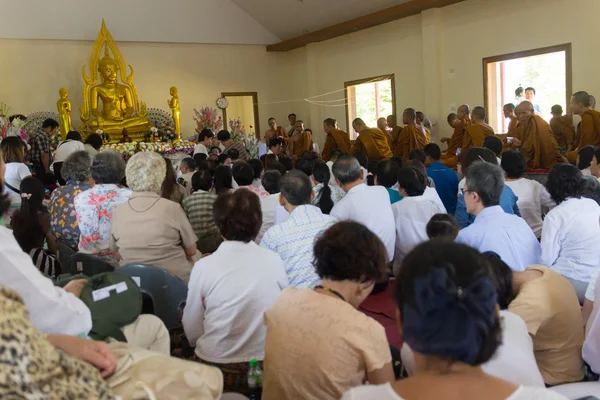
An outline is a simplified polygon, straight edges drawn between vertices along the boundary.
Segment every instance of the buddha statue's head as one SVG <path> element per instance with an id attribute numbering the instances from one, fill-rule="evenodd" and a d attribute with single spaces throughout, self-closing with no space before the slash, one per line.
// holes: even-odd
<path id="1" fill-rule="evenodd" d="M 113 83 L 117 83 L 117 73 L 119 69 L 117 62 L 110 55 L 109 51 L 107 46 L 105 51 L 105 55 L 98 63 L 98 70 L 100 73 L 103 82 Z"/>
<path id="2" fill-rule="evenodd" d="M 68 96 L 68 90 L 66 88 L 63 88 L 59 89 L 59 94 L 61 98 L 66 99 Z"/>
<path id="3" fill-rule="evenodd" d="M 170 95 L 173 96 L 177 96 L 178 94 L 178 88 L 176 87 L 171 87 L 170 90 Z"/>

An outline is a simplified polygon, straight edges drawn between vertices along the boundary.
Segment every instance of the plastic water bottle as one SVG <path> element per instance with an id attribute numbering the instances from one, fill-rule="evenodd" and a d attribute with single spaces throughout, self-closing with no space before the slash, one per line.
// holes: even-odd
<path id="1" fill-rule="evenodd" d="M 253 358 L 250 362 L 250 368 L 247 376 L 248 382 L 248 386 L 250 391 L 249 400 L 261 400 L 262 394 L 262 371 L 257 360 Z"/>

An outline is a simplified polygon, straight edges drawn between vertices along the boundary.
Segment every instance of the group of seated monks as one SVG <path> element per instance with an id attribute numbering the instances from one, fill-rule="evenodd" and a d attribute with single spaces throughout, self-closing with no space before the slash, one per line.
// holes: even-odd
<path id="1" fill-rule="evenodd" d="M 566 162 L 575 163 L 579 149 L 589 145 L 600 146 L 600 112 L 595 110 L 595 98 L 583 90 L 574 94 L 570 100 L 570 112 L 562 116 L 562 107 L 558 106 L 553 107 L 553 119 L 548 123 L 534 110 L 534 105 L 527 100 L 516 105 L 507 103 L 503 108 L 504 114 L 510 121 L 504 144 L 504 150 L 517 149 L 526 156 L 526 170 L 548 170 L 558 163 Z M 431 132 L 426 126 L 424 115 L 411 107 L 403 111 L 403 126 L 398 126 L 394 115 L 379 119 L 377 128 L 368 127 L 362 119 L 358 118 L 353 121 L 352 127 L 359 134 L 353 144 L 347 133 L 339 129 L 335 119 L 329 118 L 324 121 L 324 130 L 327 135 L 322 157 L 327 162 L 332 151 L 338 149 L 345 153 L 361 152 L 366 154 L 370 160 L 381 160 L 400 157 L 407 161 L 409 153 L 416 149 L 423 149 L 431 140 Z M 463 105 L 458 108 L 457 113 L 448 115 L 448 122 L 454 131 L 450 138 L 442 138 L 441 143 L 447 143 L 447 150 L 443 153 L 441 161 L 448 167 L 456 169 L 460 155 L 472 147 L 481 147 L 486 137 L 496 135 L 493 128 L 486 123 L 487 113 L 485 107 L 477 106 L 472 109 L 467 105 Z M 573 127 L 573 114 L 580 115 L 581 121 L 577 127 Z"/>

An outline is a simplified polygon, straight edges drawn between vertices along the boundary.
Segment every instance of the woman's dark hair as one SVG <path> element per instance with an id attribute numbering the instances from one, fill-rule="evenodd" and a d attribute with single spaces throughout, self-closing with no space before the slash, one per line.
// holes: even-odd
<path id="1" fill-rule="evenodd" d="M 488 149 L 492 151 L 498 158 L 502 153 L 503 147 L 503 143 L 501 139 L 494 135 L 492 136 L 486 136 L 484 139 L 483 143 L 483 147 Z"/>
<path id="2" fill-rule="evenodd" d="M 502 261 L 500 256 L 496 253 L 491 251 L 482 253 L 482 256 L 489 262 L 491 269 L 491 275 L 494 281 L 498 298 L 498 304 L 501 310 L 507 310 L 510 304 L 514 298 L 513 293 L 513 273 L 511 268 L 506 263 Z"/>
<path id="3" fill-rule="evenodd" d="M 198 134 L 198 142 L 202 142 L 203 141 L 207 138 L 211 138 L 215 136 L 211 129 L 205 128 Z"/>
<path id="4" fill-rule="evenodd" d="M 70 140 L 81 141 L 82 139 L 80 132 L 76 131 L 69 131 L 66 136 L 66 140 Z"/>
<path id="5" fill-rule="evenodd" d="M 266 154 L 268 155 L 264 155 L 264 166 L 265 170 L 270 168 L 271 167 L 273 163 L 278 162 L 278 157 L 274 154 Z"/>
<path id="6" fill-rule="evenodd" d="M 201 190 L 207 192 L 211 189 L 212 185 L 212 176 L 209 170 L 204 169 L 195 172 L 192 176 L 191 182 L 193 190 L 197 191 Z"/>
<path id="7" fill-rule="evenodd" d="M 286 167 L 286 171 L 291 171 L 293 168 L 293 163 L 291 158 L 282 156 L 280 157 L 279 158 L 279 162 Z"/>
<path id="8" fill-rule="evenodd" d="M 469 166 L 476 161 L 482 161 L 497 164 L 497 158 L 495 154 L 490 150 L 485 148 L 479 147 L 471 147 L 467 152 L 460 154 L 465 156 L 461 157 L 462 171 L 463 175 L 466 175 Z"/>
<path id="9" fill-rule="evenodd" d="M 227 153 L 223 153 L 218 156 L 218 163 L 219 165 L 223 165 L 227 159 L 231 159 L 231 158 Z"/>
<path id="10" fill-rule="evenodd" d="M 216 194 L 219 195 L 228 192 L 232 189 L 232 173 L 231 168 L 222 165 L 218 165 L 215 171 L 214 178 L 214 186 Z"/>
<path id="11" fill-rule="evenodd" d="M 218 146 L 214 146 L 210 148 L 209 153 L 210 154 L 214 151 L 212 150 L 217 150 L 221 155 L 222 151 L 220 147 Z"/>
<path id="12" fill-rule="evenodd" d="M 13 216 L 11 220 L 11 225 L 14 235 L 22 250 L 28 253 L 34 248 L 39 246 L 43 242 L 45 234 L 40 224 L 39 212 L 47 212 L 46 207 L 42 203 L 44 198 L 45 190 L 43 185 L 40 180 L 32 177 L 27 177 L 21 183 L 20 188 L 22 199 L 21 208 Z"/>
<path id="13" fill-rule="evenodd" d="M 236 148 L 231 148 L 227 153 L 233 161 L 237 161 L 239 158 L 239 150 L 235 149 Z"/>
<path id="14" fill-rule="evenodd" d="M 100 135 L 96 133 L 91 133 L 93 134 L 88 135 L 86 140 L 85 143 L 91 145 L 95 150 L 99 150 L 102 147 L 103 143 L 102 137 Z"/>
<path id="15" fill-rule="evenodd" d="M 170 199 L 175 191 L 178 184 L 175 172 L 173 166 L 172 161 L 165 157 L 163 157 L 166 163 L 166 175 L 162 185 L 161 197 L 166 199 Z"/>
<path id="16" fill-rule="evenodd" d="M 431 239 L 442 238 L 446 238 L 451 240 L 455 240 L 458 235 L 460 228 L 456 222 L 453 216 L 448 214 L 436 214 L 431 218 L 426 227 L 427 236 Z"/>
<path id="17" fill-rule="evenodd" d="M 525 170 L 526 165 L 526 161 L 524 155 L 519 151 L 513 150 L 505 151 L 501 160 L 501 166 L 506 174 L 507 178 L 512 179 L 518 179 L 522 177 Z"/>
<path id="18" fill-rule="evenodd" d="M 254 170 L 252 166 L 245 162 L 235 162 L 232 169 L 233 177 L 239 186 L 248 186 L 252 185 L 254 178 Z"/>
<path id="19" fill-rule="evenodd" d="M 208 156 L 206 154 L 202 153 L 198 153 L 193 156 L 194 161 L 198 167 L 202 161 L 206 161 L 208 158 Z"/>
<path id="20" fill-rule="evenodd" d="M 426 154 L 423 150 L 419 149 L 413 149 L 409 154 L 408 159 L 410 160 L 414 160 L 414 159 L 418 160 L 422 163 L 425 164 L 426 160 Z"/>
<path id="21" fill-rule="evenodd" d="M 284 176 L 287 172 L 287 170 L 285 166 L 279 162 L 278 161 L 274 161 L 266 170 L 276 170 L 280 172 L 281 176 Z"/>
<path id="22" fill-rule="evenodd" d="M 490 264 L 473 248 L 445 239 L 436 239 L 421 244 L 411 251 L 403 261 L 396 283 L 394 297 L 400 312 L 404 338 L 414 351 L 426 355 L 436 356 L 476 366 L 484 363 L 491 359 L 501 343 L 502 333 L 499 317 L 496 312 L 497 296 L 490 274 Z"/>
<path id="23" fill-rule="evenodd" d="M 577 167 L 581 170 L 583 170 L 590 167 L 596 148 L 594 146 L 588 145 L 589 146 L 585 146 L 579 150 L 578 154 L 579 160 Z"/>
<path id="24" fill-rule="evenodd" d="M 375 184 L 375 176 L 377 172 L 380 161 L 378 160 L 369 160 L 367 164 L 367 176 L 365 177 L 367 181 L 367 185 L 370 186 L 374 186 Z"/>
<path id="25" fill-rule="evenodd" d="M 398 183 L 398 176 L 400 168 L 396 163 L 390 160 L 380 161 L 377 167 L 375 174 L 376 175 L 378 184 L 382 186 L 387 188 L 391 188 Z"/>
<path id="26" fill-rule="evenodd" d="M 254 171 L 254 179 L 261 179 L 262 173 L 264 168 L 262 162 L 259 161 L 261 160 L 255 159 L 250 159 L 248 162 L 252 167 Z"/>
<path id="27" fill-rule="evenodd" d="M 335 281 L 378 282 L 384 277 L 388 262 L 386 249 L 381 241 L 375 234 L 362 224 L 356 222 L 344 221 L 336 224 L 325 231 L 317 240 L 314 246 L 314 263 L 317 274 L 322 278 Z M 352 245 L 360 242 L 360 246 Z"/>
<path id="28" fill-rule="evenodd" d="M 19 163 L 24 163 L 24 144 L 23 140 L 19 137 L 15 136 L 8 136 L 0 142 L 0 151 L 2 152 L 2 156 L 5 163 L 10 163 L 14 162 Z"/>
<path id="29" fill-rule="evenodd" d="M 296 169 L 303 172 L 309 177 L 313 175 L 315 164 L 314 160 L 306 158 L 302 158 L 296 161 L 295 169 Z"/>
<path id="30" fill-rule="evenodd" d="M 280 172 L 276 170 L 272 169 L 265 172 L 262 177 L 261 183 L 265 190 L 270 194 L 275 194 L 280 193 L 280 181 L 282 176 Z"/>
<path id="31" fill-rule="evenodd" d="M 216 224 L 221 234 L 226 240 L 233 241 L 239 241 L 247 243 L 255 239 L 259 232 L 262 224 L 262 217 L 261 204 L 257 195 L 251 191 L 247 190 L 238 190 L 232 193 L 227 193 L 219 196 L 216 201 L 213 208 L 213 216 Z"/>
<path id="32" fill-rule="evenodd" d="M 583 191 L 583 176 L 580 170 L 573 165 L 567 164 L 558 164 L 553 167 L 548 176 L 548 179 L 546 183 L 546 189 L 554 201 L 558 205 L 570 197 L 577 198 L 581 198 Z"/>
<path id="33" fill-rule="evenodd" d="M 584 176 L 583 183 L 582 197 L 588 198 L 594 200 L 600 205 L 600 184 L 596 177 L 592 176 Z"/>
<path id="34" fill-rule="evenodd" d="M 405 190 L 408 196 L 412 197 L 415 196 L 422 196 L 426 188 L 425 179 L 422 173 L 419 169 L 411 166 L 407 166 L 400 169 L 398 173 L 398 181 L 399 189 L 401 188 Z"/>
<path id="35" fill-rule="evenodd" d="M 331 177 L 331 173 L 328 166 L 325 164 L 317 164 L 314 169 L 313 175 L 315 181 L 322 184 L 322 188 L 320 190 L 316 195 L 318 206 L 321 210 L 323 214 L 329 214 L 334 205 L 331 195 L 331 189 L 329 184 Z"/>

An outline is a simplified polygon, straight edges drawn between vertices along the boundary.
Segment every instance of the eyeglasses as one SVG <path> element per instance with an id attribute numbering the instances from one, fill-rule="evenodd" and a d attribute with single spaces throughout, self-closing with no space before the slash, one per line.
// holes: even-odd
<path id="1" fill-rule="evenodd" d="M 461 188 L 461 192 L 464 196 L 465 193 L 472 193 L 476 192 L 474 190 L 462 189 Z"/>

